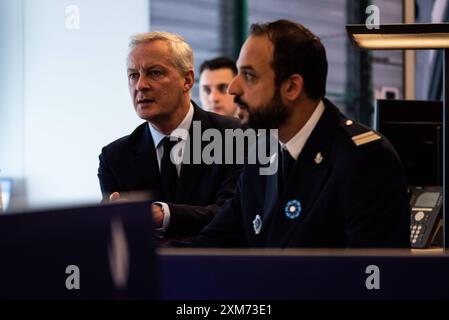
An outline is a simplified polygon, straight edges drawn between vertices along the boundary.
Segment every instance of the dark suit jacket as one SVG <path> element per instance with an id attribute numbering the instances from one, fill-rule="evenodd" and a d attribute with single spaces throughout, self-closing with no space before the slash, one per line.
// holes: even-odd
<path id="1" fill-rule="evenodd" d="M 195 235 L 213 218 L 226 199 L 232 198 L 241 169 L 241 165 L 209 164 L 191 164 L 182 164 L 179 179 L 176 199 L 176 203 L 168 203 L 171 215 L 166 237 L 190 236 Z M 161 200 L 161 179 L 156 152 L 151 134 L 146 121 L 129 135 L 115 141 L 103 148 L 99 157 L 100 161 L 98 175 L 103 196 L 103 200 L 107 200 L 112 192 L 120 192 L 143 191 L 150 193 L 155 201 Z M 239 120 L 207 112 L 194 105 L 193 121 L 201 121 L 201 133 L 210 128 L 218 129 L 223 133 L 225 129 L 234 129 L 239 127 Z M 194 138 L 192 134 L 193 124 L 190 130 L 191 144 Z"/>
<path id="2" fill-rule="evenodd" d="M 325 99 L 325 110 L 294 165 L 284 193 L 278 197 L 278 175 L 264 176 L 259 174 L 259 165 L 247 165 L 243 170 L 233 199 L 226 202 L 222 209 L 210 224 L 204 228 L 194 242 L 198 246 L 298 247 L 409 247 L 409 203 L 404 172 L 398 156 L 386 138 L 355 122 L 349 122 L 332 103 Z M 302 208 L 299 217 L 291 219 L 286 216 L 287 205 L 290 200 L 298 200 Z M 256 234 L 254 224 L 257 214 L 261 217 L 262 225 L 260 233 Z M 379 139 L 371 142 L 363 141 L 363 135 Z M 322 162 L 316 163 L 315 158 L 319 152 L 322 156 Z M 362 142 L 358 147 L 354 141 Z"/>

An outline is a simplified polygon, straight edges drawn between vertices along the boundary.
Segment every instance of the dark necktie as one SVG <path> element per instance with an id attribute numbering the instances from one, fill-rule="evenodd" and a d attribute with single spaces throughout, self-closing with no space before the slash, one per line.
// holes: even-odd
<path id="1" fill-rule="evenodd" d="M 282 194 L 286 188 L 290 173 L 295 161 L 286 148 L 279 148 L 281 149 L 280 156 L 281 154 L 280 177 L 281 175 L 280 184 L 280 193 Z"/>
<path id="2" fill-rule="evenodd" d="M 163 155 L 161 161 L 161 174 L 162 188 L 164 197 L 164 201 L 171 202 L 175 201 L 178 182 L 178 176 L 176 166 L 172 161 L 170 157 L 171 152 L 174 145 L 178 144 L 178 141 L 171 141 L 169 135 L 162 140 L 163 150 Z"/>

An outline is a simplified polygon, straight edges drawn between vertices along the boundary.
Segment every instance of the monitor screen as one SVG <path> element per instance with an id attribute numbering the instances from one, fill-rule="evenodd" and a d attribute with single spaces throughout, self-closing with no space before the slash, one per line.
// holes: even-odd
<path id="1" fill-rule="evenodd" d="M 438 101 L 417 101 L 395 100 L 378 100 L 376 110 L 377 130 L 389 139 L 393 145 L 402 161 L 406 172 L 408 184 L 412 186 L 433 186 L 442 185 L 442 150 L 443 127 L 442 122 L 443 113 L 442 102 Z"/>
<path id="2" fill-rule="evenodd" d="M 158 288 L 155 261 L 155 241 L 152 218 L 148 210 L 151 204 L 147 202 L 128 202 L 83 207 L 61 208 L 31 212 L 0 215 L 0 299 L 129 299 L 155 299 L 158 294 Z"/>
<path id="3" fill-rule="evenodd" d="M 0 178 L 0 213 L 8 211 L 10 204 L 12 188 L 12 180 L 7 178 Z"/>

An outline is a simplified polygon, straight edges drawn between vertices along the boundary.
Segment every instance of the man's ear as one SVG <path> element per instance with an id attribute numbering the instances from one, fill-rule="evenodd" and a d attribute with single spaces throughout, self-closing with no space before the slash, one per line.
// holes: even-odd
<path id="1" fill-rule="evenodd" d="M 189 70 L 184 77 L 184 90 L 185 92 L 190 91 L 194 84 L 194 72 L 193 70 Z"/>
<path id="2" fill-rule="evenodd" d="M 282 92 L 284 99 L 288 102 L 294 101 L 298 99 L 302 93 L 303 91 L 303 84 L 304 84 L 302 76 L 298 74 L 293 74 L 287 79 L 286 79 L 282 85 Z"/>

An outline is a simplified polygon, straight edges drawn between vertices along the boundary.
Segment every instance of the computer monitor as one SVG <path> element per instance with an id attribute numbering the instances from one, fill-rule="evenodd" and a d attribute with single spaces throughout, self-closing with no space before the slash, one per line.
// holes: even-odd
<path id="1" fill-rule="evenodd" d="M 376 108 L 376 129 L 388 138 L 395 148 L 405 168 L 407 178 L 409 186 L 442 186 L 442 181 L 443 123 L 443 105 L 441 101 L 418 101 L 396 100 L 378 100 Z"/>
<path id="2" fill-rule="evenodd" d="M 150 202 L 133 202 L 115 204 L 65 209 L 55 209 L 36 212 L 18 213 L 0 216 L 0 299 L 154 299 L 158 297 L 158 288 L 155 261 L 155 246 L 152 217 L 149 210 Z"/>
<path id="3" fill-rule="evenodd" d="M 12 189 L 12 179 L 6 178 L 0 178 L 0 213 L 9 211 Z"/>

